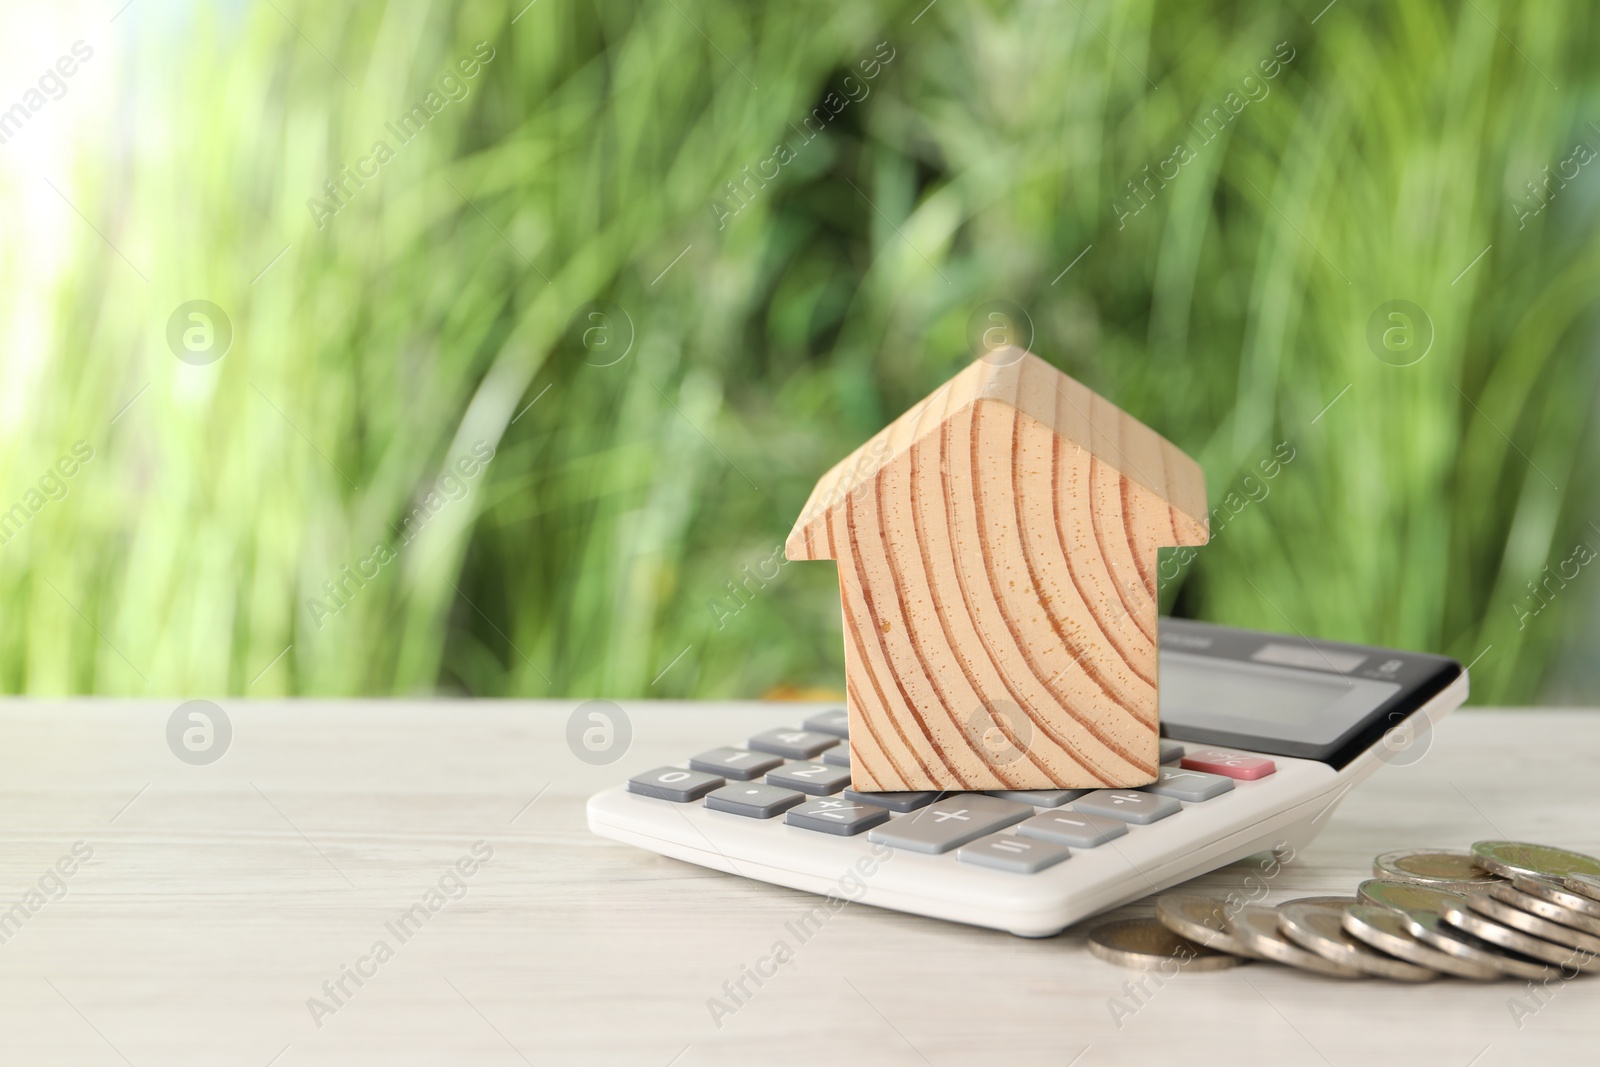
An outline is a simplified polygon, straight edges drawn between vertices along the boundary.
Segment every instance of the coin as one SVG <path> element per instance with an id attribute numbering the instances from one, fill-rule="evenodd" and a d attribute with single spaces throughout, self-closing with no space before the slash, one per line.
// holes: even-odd
<path id="1" fill-rule="evenodd" d="M 1295 904 L 1310 904 L 1340 908 L 1348 908 L 1360 903 L 1357 897 L 1349 896 L 1323 895 L 1325 896 L 1310 896 L 1292 899 L 1280 902 L 1274 906 L 1281 910 Z"/>
<path id="2" fill-rule="evenodd" d="M 1478 865 L 1494 873 L 1508 878 L 1516 874 L 1558 879 L 1577 874 L 1600 876 L 1600 859 L 1563 849 L 1528 843 L 1504 841 L 1481 841 L 1472 845 L 1472 852 Z"/>
<path id="3" fill-rule="evenodd" d="M 1242 962 L 1240 958 L 1208 948 L 1175 933 L 1154 919 L 1111 921 L 1094 928 L 1088 935 L 1088 949 L 1099 958 L 1122 966 L 1143 969 L 1210 971 L 1232 967 Z"/>
<path id="4" fill-rule="evenodd" d="M 1579 970 L 1600 969 L 1600 938 L 1559 923 L 1553 922 L 1497 898 L 1481 895 L 1470 899 L 1467 904 L 1474 911 L 1502 925 L 1547 941 L 1569 950 L 1576 950 L 1570 954 L 1581 957 L 1572 964 Z"/>
<path id="5" fill-rule="evenodd" d="M 1368 945 L 1411 963 L 1453 976 L 1478 980 L 1488 980 L 1500 977 L 1500 971 L 1492 964 L 1478 962 L 1446 953 L 1421 941 L 1406 928 L 1406 917 L 1401 913 L 1378 905 L 1361 904 L 1346 910 L 1342 921 L 1345 932 Z"/>
<path id="6" fill-rule="evenodd" d="M 1447 924 L 1438 913 L 1420 911 L 1405 915 L 1404 923 L 1408 932 L 1424 943 L 1458 958 L 1493 967 L 1506 976 L 1536 981 L 1541 981 L 1555 974 L 1555 969 L 1543 963 L 1491 944 Z"/>
<path id="7" fill-rule="evenodd" d="M 1239 956 L 1256 958 L 1243 944 L 1225 931 L 1228 916 L 1225 903 L 1215 898 L 1194 894 L 1169 893 L 1158 897 L 1155 904 L 1156 917 L 1164 926 L 1183 937 L 1216 950 Z"/>
<path id="8" fill-rule="evenodd" d="M 1357 891 L 1362 903 L 1385 907 L 1408 913 L 1421 912 L 1441 912 L 1446 905 L 1466 906 L 1466 894 L 1451 892 L 1435 886 L 1426 886 L 1421 884 L 1374 879 L 1361 882 Z"/>
<path id="9" fill-rule="evenodd" d="M 1512 885 L 1516 889 L 1589 918 L 1600 920 L 1600 899 L 1590 897 L 1563 885 L 1557 881 L 1523 875 L 1513 876 Z M 1581 929 L 1589 929 L 1581 924 L 1575 924 Z"/>
<path id="10" fill-rule="evenodd" d="M 1579 893 L 1596 901 L 1600 901 L 1600 876 L 1585 874 L 1572 874 L 1562 877 L 1561 881 L 1564 887 Z"/>
<path id="11" fill-rule="evenodd" d="M 1228 932 L 1261 957 L 1299 969 L 1334 977 L 1351 978 L 1363 977 L 1365 973 L 1352 967 L 1326 959 L 1289 941 L 1279 930 L 1279 912 L 1273 908 L 1251 905 L 1243 908 L 1229 920 Z"/>
<path id="12" fill-rule="evenodd" d="M 1287 939 L 1327 960 L 1375 976 L 1404 981 L 1426 981 L 1438 977 L 1438 972 L 1377 952 L 1365 944 L 1350 937 L 1343 928 L 1344 908 L 1313 904 L 1293 904 L 1279 909 L 1279 930 Z"/>
<path id="13" fill-rule="evenodd" d="M 1383 853 L 1373 860 L 1373 875 L 1380 879 L 1430 885 L 1456 892 L 1471 892 L 1483 883 L 1496 880 L 1498 876 L 1477 865 L 1473 853 L 1467 850 L 1411 849 Z"/>
<path id="14" fill-rule="evenodd" d="M 1600 902 L 1589 901 L 1550 882 L 1518 875 L 1510 885 L 1500 884 L 1490 887 L 1488 896 L 1555 923 L 1570 927 L 1590 935 L 1600 936 L 1600 909 L 1592 912 L 1581 909 L 1600 908 Z M 1561 901 L 1576 901 L 1581 908 L 1571 907 Z"/>
<path id="15" fill-rule="evenodd" d="M 1451 906 L 1442 912 L 1441 917 L 1446 923 L 1500 948 L 1508 949 L 1528 957 L 1559 966 L 1570 966 L 1583 969 L 1580 963 L 1581 952 L 1546 940 L 1521 930 L 1490 919 L 1472 910 Z M 1600 964 L 1600 960 L 1590 957 L 1589 964 Z M 1498 903 L 1489 899 L 1490 904 Z"/>

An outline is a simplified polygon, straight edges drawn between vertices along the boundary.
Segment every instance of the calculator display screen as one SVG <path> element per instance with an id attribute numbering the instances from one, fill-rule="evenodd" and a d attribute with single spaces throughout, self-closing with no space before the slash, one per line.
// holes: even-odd
<path id="1" fill-rule="evenodd" d="M 1160 717 L 1171 733 L 1197 732 L 1242 735 L 1293 745 L 1328 746 L 1361 727 L 1373 711 L 1390 699 L 1402 687 L 1392 682 L 1163 650 L 1160 661 Z"/>

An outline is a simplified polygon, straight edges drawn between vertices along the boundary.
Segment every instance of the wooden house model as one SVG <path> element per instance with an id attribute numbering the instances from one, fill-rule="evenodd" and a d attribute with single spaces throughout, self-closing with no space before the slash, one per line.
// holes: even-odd
<path id="1" fill-rule="evenodd" d="M 789 560 L 836 560 L 842 600 L 852 780 L 857 791 L 1128 787 L 1152 782 L 1158 770 L 1157 549 L 1202 544 L 1209 538 L 1204 474 L 1195 462 L 1161 436 L 1031 353 L 1013 348 L 988 353 L 852 453 L 820 480 L 785 545 Z"/>

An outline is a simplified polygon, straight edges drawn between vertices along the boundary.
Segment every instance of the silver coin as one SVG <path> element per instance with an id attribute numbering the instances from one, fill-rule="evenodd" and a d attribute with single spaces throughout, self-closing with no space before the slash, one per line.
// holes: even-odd
<path id="1" fill-rule="evenodd" d="M 1416 883 L 1372 879 L 1362 882 L 1358 887 L 1357 894 L 1362 903 L 1384 907 L 1407 913 L 1424 912 L 1438 913 L 1446 906 L 1465 906 L 1467 894 L 1448 891 L 1437 886 L 1429 886 Z"/>
<path id="2" fill-rule="evenodd" d="M 1346 933 L 1372 947 L 1413 964 L 1446 974 L 1474 980 L 1491 980 L 1500 977 L 1501 972 L 1491 964 L 1478 962 L 1446 953 L 1421 941 L 1408 930 L 1406 917 L 1401 913 L 1381 906 L 1362 904 L 1348 909 L 1343 916 L 1343 927 Z"/>
<path id="3" fill-rule="evenodd" d="M 1600 876 L 1600 859 L 1563 849 L 1530 843 L 1505 841 L 1483 841 L 1473 844 L 1472 850 L 1476 863 L 1487 870 L 1507 878 L 1520 874 L 1557 880 L 1576 874 Z"/>
<path id="4" fill-rule="evenodd" d="M 1120 966 L 1175 973 L 1179 970 L 1210 971 L 1233 967 L 1242 962 L 1241 958 L 1211 949 L 1173 932 L 1154 918 L 1105 922 L 1088 933 L 1088 949 L 1097 957 Z"/>
<path id="5" fill-rule="evenodd" d="M 1280 911 L 1292 905 L 1307 904 L 1339 908 L 1343 909 L 1354 906 L 1361 902 L 1354 896 L 1322 895 L 1296 898 L 1280 902 L 1275 905 Z"/>
<path id="6" fill-rule="evenodd" d="M 1559 966 L 1581 969 L 1581 951 L 1557 944 L 1487 917 L 1470 908 L 1449 907 L 1441 913 L 1441 918 L 1448 924 L 1502 949 L 1506 949 L 1534 959 Z M 1600 964 L 1592 955 L 1589 959 L 1589 964 Z"/>
<path id="7" fill-rule="evenodd" d="M 1596 901 L 1600 901 L 1600 876 L 1584 874 L 1571 874 L 1559 879 L 1565 888 L 1576 892 Z"/>
<path id="8" fill-rule="evenodd" d="M 1579 958 L 1572 964 L 1580 970 L 1600 969 L 1600 938 L 1565 925 L 1550 921 L 1511 903 L 1486 895 L 1469 898 L 1468 906 L 1474 911 L 1498 923 L 1566 949 Z"/>
<path id="9" fill-rule="evenodd" d="M 1215 950 L 1249 958 L 1257 958 L 1242 943 L 1226 932 L 1228 915 L 1225 903 L 1215 898 L 1196 894 L 1168 893 L 1158 897 L 1155 903 L 1156 919 L 1169 929 L 1181 936 Z"/>
<path id="10" fill-rule="evenodd" d="M 1542 981 L 1556 974 L 1555 969 L 1549 965 L 1484 941 L 1450 925 L 1437 913 L 1419 911 L 1404 915 L 1404 923 L 1409 933 L 1426 944 L 1458 958 L 1493 967 L 1505 976 L 1537 981 Z"/>
<path id="11" fill-rule="evenodd" d="M 1287 939 L 1325 959 L 1371 975 L 1402 981 L 1426 981 L 1438 977 L 1438 972 L 1375 951 L 1364 943 L 1351 938 L 1342 927 L 1346 908 L 1315 904 L 1293 904 L 1279 909 L 1279 930 Z"/>
<path id="12" fill-rule="evenodd" d="M 1429 885 L 1455 892 L 1471 892 L 1482 883 L 1497 880 L 1497 875 L 1480 867 L 1472 851 L 1451 849 L 1409 849 L 1389 852 L 1376 857 L 1373 862 L 1373 875 L 1381 879 Z"/>
<path id="13" fill-rule="evenodd" d="M 1350 978 L 1365 977 L 1364 972 L 1349 966 L 1326 959 L 1289 941 L 1279 930 L 1279 912 L 1273 908 L 1251 905 L 1243 908 L 1229 920 L 1228 932 L 1261 957 L 1299 969 L 1333 977 Z"/>
<path id="14" fill-rule="evenodd" d="M 1502 884 L 1489 888 L 1489 895 L 1496 899 L 1554 922 L 1565 925 L 1595 936 L 1600 936 L 1600 902 L 1590 901 L 1551 882 L 1519 875 L 1515 877 L 1510 885 Z M 1577 903 L 1576 908 L 1567 902 Z"/>
<path id="15" fill-rule="evenodd" d="M 1600 919 L 1600 899 L 1588 896 L 1553 880 L 1520 875 L 1512 878 L 1512 885 L 1519 890 L 1589 918 Z"/>

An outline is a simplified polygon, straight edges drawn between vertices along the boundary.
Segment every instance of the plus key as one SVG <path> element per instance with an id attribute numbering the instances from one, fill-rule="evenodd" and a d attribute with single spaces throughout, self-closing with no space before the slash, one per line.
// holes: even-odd
<path id="1" fill-rule="evenodd" d="M 870 841 L 918 852 L 934 854 L 944 853 L 1032 816 L 1034 812 L 1032 805 L 981 795 L 968 794 L 939 801 L 890 821 L 870 831 L 868 836 Z"/>

